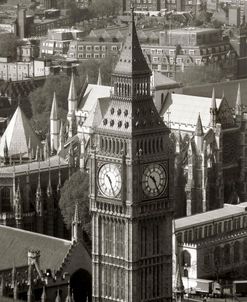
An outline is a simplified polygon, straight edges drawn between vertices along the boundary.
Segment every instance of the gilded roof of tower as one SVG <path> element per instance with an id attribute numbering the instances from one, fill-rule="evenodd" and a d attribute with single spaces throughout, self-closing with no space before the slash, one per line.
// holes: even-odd
<path id="1" fill-rule="evenodd" d="M 120 57 L 114 71 L 115 74 L 135 75 L 136 74 L 151 74 L 151 72 L 149 68 L 145 58 L 142 52 L 138 38 L 135 25 L 134 17 L 134 13 L 132 11 L 132 17 L 126 39 L 121 52 Z"/>

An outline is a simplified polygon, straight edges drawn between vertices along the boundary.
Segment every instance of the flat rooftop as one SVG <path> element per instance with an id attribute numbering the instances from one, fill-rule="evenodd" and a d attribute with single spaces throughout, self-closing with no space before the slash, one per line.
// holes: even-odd
<path id="1" fill-rule="evenodd" d="M 210 28 L 206 28 L 190 27 L 186 27 L 188 28 L 173 29 L 166 31 L 168 32 L 175 33 L 183 35 L 184 34 L 191 34 L 196 33 L 194 34 L 203 33 L 210 33 L 222 31 L 220 29 Z"/>

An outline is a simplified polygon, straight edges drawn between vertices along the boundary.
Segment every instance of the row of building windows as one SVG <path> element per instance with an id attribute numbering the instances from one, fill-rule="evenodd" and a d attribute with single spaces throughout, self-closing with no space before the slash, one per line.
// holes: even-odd
<path id="1" fill-rule="evenodd" d="M 142 268 L 140 273 L 141 293 L 141 300 L 152 299 L 160 297 L 163 286 L 162 281 L 163 283 L 163 265 L 156 265 L 150 267 Z"/>
<path id="2" fill-rule="evenodd" d="M 88 45 L 82 46 L 84 45 L 79 45 L 78 47 L 78 51 L 84 51 L 82 50 L 90 51 L 94 50 L 95 51 L 105 51 L 109 48 L 105 45 L 101 45 L 103 46 L 98 45 L 92 46 L 93 45 Z M 119 47 L 115 45 L 111 45 L 113 46 L 109 47 L 111 51 L 118 51 L 119 49 Z M 74 49 L 76 47 L 72 46 L 71 45 L 70 49 Z"/>
<path id="3" fill-rule="evenodd" d="M 104 238 L 103 243 L 102 249 L 104 254 L 109 255 L 115 256 L 117 257 L 124 258 L 125 244 L 125 225 L 124 221 L 120 221 L 120 220 L 114 222 L 107 219 L 103 221 L 103 231 L 102 229 L 103 234 L 102 238 Z"/>
<path id="4" fill-rule="evenodd" d="M 158 137 L 156 138 L 150 138 L 139 140 L 137 142 L 137 152 L 140 152 L 141 149 L 142 154 L 154 154 L 156 153 L 163 152 L 164 148 L 164 142 L 162 137 Z"/>
<path id="5" fill-rule="evenodd" d="M 100 141 L 100 147 L 103 152 L 111 153 L 113 154 L 120 155 L 124 154 L 127 150 L 127 142 L 121 139 L 112 138 L 102 137 Z"/>
<path id="6" fill-rule="evenodd" d="M 125 298 L 125 291 L 124 293 L 125 287 L 125 270 L 124 268 L 109 266 L 111 265 L 103 265 L 102 268 L 102 285 L 103 283 L 102 291 L 103 297 L 118 300 L 124 300 Z"/>
<path id="7" fill-rule="evenodd" d="M 184 242 L 191 242 L 203 239 L 209 237 L 214 236 L 228 232 L 238 230 L 242 228 L 246 228 L 247 226 L 247 215 L 233 218 L 218 222 L 214 222 L 210 224 L 202 226 L 194 227 L 188 230 L 186 230 L 177 234 L 177 239 L 179 243 Z"/>
<path id="8" fill-rule="evenodd" d="M 79 59 L 87 59 L 94 58 L 96 59 L 105 58 L 105 53 L 100 54 L 98 53 L 93 53 L 95 54 L 90 53 L 82 54 L 84 53 L 79 53 L 78 56 Z M 74 54 L 72 53 L 71 52 L 70 57 L 74 57 Z"/>
<path id="9" fill-rule="evenodd" d="M 142 226 L 140 229 L 140 251 L 141 257 L 153 256 L 156 255 L 160 254 L 161 247 L 160 246 L 160 240 L 161 236 L 160 232 L 160 228 L 159 224 L 153 222 L 152 226 L 146 227 L 148 226 Z"/>
<path id="10" fill-rule="evenodd" d="M 198 49 L 180 49 L 177 54 L 180 55 L 187 55 L 185 54 L 192 55 L 198 54 L 203 55 L 217 53 L 226 51 L 230 50 L 230 46 L 227 44 L 225 45 L 218 46 L 216 47 L 211 47 L 202 49 L 196 48 Z M 167 55 L 174 56 L 176 53 L 176 49 L 166 49 L 142 48 L 142 51 L 154 55 Z"/>

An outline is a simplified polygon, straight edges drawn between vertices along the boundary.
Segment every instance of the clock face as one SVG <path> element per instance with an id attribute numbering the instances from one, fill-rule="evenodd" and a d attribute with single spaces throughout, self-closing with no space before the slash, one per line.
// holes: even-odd
<path id="1" fill-rule="evenodd" d="M 162 194 L 167 185 L 167 171 L 162 165 L 154 163 L 149 165 L 144 169 L 144 172 L 142 178 L 142 188 L 145 195 L 149 197 L 156 197 Z"/>
<path id="2" fill-rule="evenodd" d="M 100 169 L 98 175 L 98 183 L 101 193 L 107 197 L 118 197 L 116 196 L 120 193 L 121 187 L 121 176 L 119 168 L 114 164 L 107 163 L 109 164 L 104 164 Z"/>

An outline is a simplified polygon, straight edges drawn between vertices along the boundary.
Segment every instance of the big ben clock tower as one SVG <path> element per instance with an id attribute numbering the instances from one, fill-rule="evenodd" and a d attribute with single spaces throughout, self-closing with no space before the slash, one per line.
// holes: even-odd
<path id="1" fill-rule="evenodd" d="M 90 158 L 90 207 L 92 215 L 92 229 L 93 301 L 123 301 L 128 302 L 151 301 L 171 301 L 172 275 L 172 214 L 173 164 L 169 156 L 169 131 L 164 124 L 155 107 L 150 92 L 150 80 L 151 72 L 142 53 L 135 26 L 133 9 L 132 16 L 127 36 L 118 62 L 112 75 L 113 92 L 109 99 L 99 99 L 97 109 L 97 117 L 98 123 L 94 130 L 94 136 Z"/>

